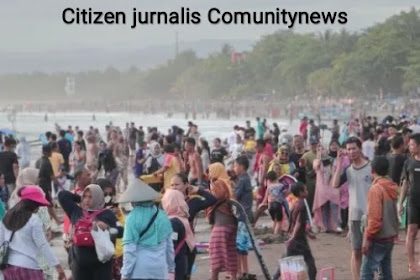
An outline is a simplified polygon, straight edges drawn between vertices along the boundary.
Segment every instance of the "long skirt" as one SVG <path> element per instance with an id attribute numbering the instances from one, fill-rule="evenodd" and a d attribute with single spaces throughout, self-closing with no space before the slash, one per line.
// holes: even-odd
<path id="1" fill-rule="evenodd" d="M 220 272 L 225 271 L 232 275 L 236 275 L 237 271 L 237 254 L 236 245 L 237 225 L 215 225 L 211 232 L 209 245 L 210 263 L 210 267 L 212 272 Z"/>
<path id="2" fill-rule="evenodd" d="M 41 270 L 37 270 L 31 269 L 15 266 L 9 265 L 3 272 L 5 280 L 44 280 L 43 271 Z"/>

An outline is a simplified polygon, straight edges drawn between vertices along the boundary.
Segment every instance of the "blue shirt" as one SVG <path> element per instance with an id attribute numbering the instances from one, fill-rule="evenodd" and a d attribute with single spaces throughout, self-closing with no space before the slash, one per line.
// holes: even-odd
<path id="1" fill-rule="evenodd" d="M 123 264 L 121 271 L 122 278 L 135 279 L 169 279 L 169 273 L 175 273 L 174 251 L 172 238 L 171 234 L 166 240 L 154 247 L 147 247 L 139 245 L 135 243 L 131 243 L 124 245 Z"/>
<path id="2" fill-rule="evenodd" d="M 134 168 L 134 172 L 137 177 L 141 176 L 143 173 L 143 164 L 139 164 L 138 161 L 139 160 L 143 159 L 144 155 L 143 154 L 143 150 L 140 148 L 137 152 L 136 154 Z"/>
<path id="3" fill-rule="evenodd" d="M 239 176 L 235 190 L 235 193 L 237 200 L 242 206 L 245 210 L 246 215 L 247 215 L 250 222 L 252 223 L 253 221 L 252 207 L 253 203 L 253 191 L 250 178 L 248 174 L 249 173 L 245 173 Z M 245 221 L 245 217 L 244 216 L 240 214 L 239 217 L 239 221 Z"/>

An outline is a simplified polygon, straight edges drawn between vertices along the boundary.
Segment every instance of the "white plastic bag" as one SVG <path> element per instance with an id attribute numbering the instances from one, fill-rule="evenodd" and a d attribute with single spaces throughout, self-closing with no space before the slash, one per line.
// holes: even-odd
<path id="1" fill-rule="evenodd" d="M 96 252 L 99 260 L 100 262 L 105 263 L 110 260 L 113 256 L 115 252 L 115 248 L 114 245 L 111 240 L 109 231 L 107 230 L 103 230 L 99 228 L 95 223 L 91 231 L 91 232 L 95 245 Z"/>

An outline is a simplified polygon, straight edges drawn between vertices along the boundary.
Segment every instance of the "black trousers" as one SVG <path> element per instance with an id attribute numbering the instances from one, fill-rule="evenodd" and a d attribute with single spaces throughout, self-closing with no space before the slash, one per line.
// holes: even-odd
<path id="1" fill-rule="evenodd" d="M 72 258 L 71 264 L 71 268 L 73 280 L 113 280 L 112 267 L 112 261 L 109 261 L 103 264 L 98 261 L 95 265 L 90 264 L 88 265 L 84 264 L 80 264 Z"/>
<path id="2" fill-rule="evenodd" d="M 187 250 L 188 266 L 188 276 L 191 276 L 192 272 L 192 270 L 195 260 L 197 252 L 196 248 L 193 248 L 195 249 L 191 252 L 190 250 Z"/>
<path id="3" fill-rule="evenodd" d="M 315 261 L 313 257 L 308 243 L 307 240 L 297 240 L 293 242 L 287 248 L 287 250 L 286 255 L 282 257 L 300 256 L 298 255 L 304 256 L 304 260 L 306 264 L 308 271 L 309 280 L 316 280 L 317 269 L 316 268 Z M 280 267 L 278 267 L 272 279 L 274 280 L 278 280 L 280 278 L 281 270 L 280 272 Z"/>

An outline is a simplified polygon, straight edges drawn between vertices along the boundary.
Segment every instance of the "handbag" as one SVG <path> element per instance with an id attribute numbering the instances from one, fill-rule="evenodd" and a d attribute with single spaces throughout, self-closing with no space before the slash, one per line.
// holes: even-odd
<path id="1" fill-rule="evenodd" d="M 108 230 L 103 230 L 99 228 L 95 223 L 91 231 L 92 238 L 93 238 L 98 259 L 100 262 L 105 263 L 111 260 L 114 255 L 115 251 L 115 247 L 111 240 L 110 233 Z"/>
<path id="2" fill-rule="evenodd" d="M 10 251 L 10 247 L 9 246 L 13 239 L 15 232 L 16 231 L 13 231 L 9 240 L 10 241 L 4 241 L 2 245 L 1 243 L 0 250 L 0 270 L 4 270 L 8 265 L 8 260 Z"/>

